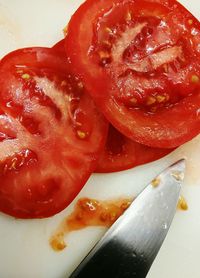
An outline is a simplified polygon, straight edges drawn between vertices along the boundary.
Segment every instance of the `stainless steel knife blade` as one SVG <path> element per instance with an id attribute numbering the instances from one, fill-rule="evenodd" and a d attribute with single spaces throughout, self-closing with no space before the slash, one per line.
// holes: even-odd
<path id="1" fill-rule="evenodd" d="M 70 278 L 119 278 L 144 278 L 147 274 L 165 238 L 175 213 L 179 197 L 181 186 L 184 176 L 185 164 L 185 160 L 180 160 L 166 169 L 149 184 L 133 202 L 123 215 L 117 220 L 71 275 Z"/>

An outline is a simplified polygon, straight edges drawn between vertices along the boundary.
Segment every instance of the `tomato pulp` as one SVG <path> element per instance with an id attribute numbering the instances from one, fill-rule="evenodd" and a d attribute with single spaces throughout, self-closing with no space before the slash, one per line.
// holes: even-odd
<path id="1" fill-rule="evenodd" d="M 114 172 L 120 171 L 135 167 L 158 159 L 166 155 L 173 150 L 169 149 L 153 148 L 138 143 L 128 138 L 122 134 L 111 125 L 109 125 L 109 129 L 107 138 L 105 146 L 98 160 L 97 168 L 96 168 L 95 172 L 101 173 L 105 173 Z M 63 56 L 63 58 L 67 56 L 67 54 L 64 48 L 64 39 L 54 45 L 53 49 L 60 52 Z"/>
<path id="2" fill-rule="evenodd" d="M 165 149 L 148 147 L 148 146 L 140 144 L 126 137 L 117 130 L 111 125 L 109 127 L 108 135 L 105 147 L 100 156 L 97 167 L 95 171 L 101 173 L 111 172 L 115 172 L 125 170 L 147 163 L 154 161 L 168 154 L 173 149 Z"/>
<path id="3" fill-rule="evenodd" d="M 138 142 L 149 146 L 163 148 L 171 148 L 181 145 L 192 138 L 200 132 L 200 25 L 197 19 L 179 3 L 173 0 L 104 0 L 100 1 L 92 0 L 87 0 L 73 15 L 68 26 L 68 32 L 64 42 L 74 73 L 80 73 L 87 89 L 108 120 L 127 137 Z"/>
<path id="4" fill-rule="evenodd" d="M 104 146 L 107 129 L 107 123 L 98 111 L 91 98 L 86 94 L 83 85 L 77 77 L 71 75 L 65 59 L 53 50 L 46 48 L 28 48 L 15 51 L 3 58 L 0 63 L 0 183 L 0 211 L 4 212 L 13 216 L 23 218 L 38 218 L 51 216 L 65 208 L 73 199 L 80 190 L 96 167 L 96 162 L 100 152 Z"/>

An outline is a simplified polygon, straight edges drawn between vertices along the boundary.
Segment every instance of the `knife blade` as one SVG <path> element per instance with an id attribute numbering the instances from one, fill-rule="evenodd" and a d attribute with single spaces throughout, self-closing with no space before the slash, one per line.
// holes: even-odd
<path id="1" fill-rule="evenodd" d="M 166 169 L 158 176 L 142 191 L 125 212 L 111 227 L 70 276 L 70 278 L 108 278 L 144 278 L 147 274 L 166 236 L 174 216 L 176 210 L 181 188 L 181 184 L 184 178 L 185 160 L 182 159 Z"/>

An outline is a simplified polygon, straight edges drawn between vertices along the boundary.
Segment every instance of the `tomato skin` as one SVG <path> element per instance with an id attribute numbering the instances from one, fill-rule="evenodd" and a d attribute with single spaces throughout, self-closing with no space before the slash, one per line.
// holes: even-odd
<path id="1" fill-rule="evenodd" d="M 0 63 L 0 132 L 6 136 L 1 136 L 0 145 L 0 211 L 18 218 L 40 218 L 49 217 L 63 210 L 74 198 L 84 185 L 96 167 L 98 157 L 105 143 L 108 125 L 103 116 L 97 110 L 91 98 L 87 95 L 78 78 L 71 75 L 68 65 L 61 55 L 54 50 L 46 48 L 37 48 L 33 47 L 14 51 L 3 58 Z"/>
<path id="2" fill-rule="evenodd" d="M 200 132 L 200 116 L 199 112 L 200 102 L 200 81 L 190 83 L 188 78 L 194 76 L 200 77 L 200 33 L 199 22 L 180 4 L 173 0 L 166 1 L 162 0 L 154 1 L 140 1 L 136 0 L 127 2 L 132 4 L 136 3 L 138 6 L 149 5 L 151 11 L 156 11 L 159 5 L 160 13 L 166 15 L 168 11 L 176 12 L 176 16 L 177 20 L 184 18 L 192 23 L 192 27 L 185 23 L 181 24 L 186 28 L 188 41 L 192 40 L 192 46 L 187 46 L 189 55 L 187 58 L 190 62 L 187 69 L 187 73 L 183 69 L 182 74 L 176 73 L 181 82 L 174 81 L 175 75 L 170 75 L 165 83 L 164 89 L 173 88 L 182 94 L 174 103 L 170 104 L 166 107 L 162 107 L 155 112 L 144 111 L 143 109 L 133 109 L 120 102 L 115 96 L 119 96 L 119 88 L 115 79 L 114 66 L 109 66 L 109 61 L 104 68 L 98 64 L 93 56 L 93 52 L 96 46 L 95 42 L 98 30 L 95 24 L 102 15 L 112 8 L 118 5 L 123 5 L 128 1 L 108 0 L 97 1 L 93 0 L 88 0 L 82 4 L 72 17 L 68 27 L 68 33 L 65 39 L 65 47 L 71 61 L 72 69 L 75 73 L 80 72 L 88 91 L 92 96 L 100 109 L 111 123 L 114 126 L 122 133 L 131 139 L 139 143 L 154 147 L 165 148 L 174 148 L 190 140 Z M 176 28 L 171 24 L 169 27 L 172 33 L 172 37 L 176 38 L 176 31 L 178 27 Z M 192 33 L 195 28 L 196 35 L 192 37 Z M 172 89 L 169 93 L 173 96 L 174 91 Z M 105 15 L 105 23 L 107 19 Z"/>
<path id="3" fill-rule="evenodd" d="M 174 149 L 166 149 L 154 148 L 143 145 L 133 141 L 123 135 L 112 126 L 110 124 L 106 145 L 98 161 L 98 164 L 95 172 L 100 173 L 107 173 L 120 171 L 125 170 L 144 164 L 154 161 L 161 158 L 170 153 Z"/>
<path id="4" fill-rule="evenodd" d="M 54 50 L 58 52 L 64 56 L 67 56 L 65 50 L 65 39 L 63 39 L 61 40 L 55 44 L 52 48 Z"/>

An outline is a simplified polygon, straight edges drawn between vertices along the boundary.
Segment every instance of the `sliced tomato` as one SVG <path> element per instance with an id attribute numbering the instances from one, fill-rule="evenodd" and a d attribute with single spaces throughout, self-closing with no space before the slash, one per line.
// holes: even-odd
<path id="1" fill-rule="evenodd" d="M 107 124 L 102 116 L 97 110 L 91 98 L 86 94 L 83 86 L 77 77 L 72 76 L 63 57 L 53 50 L 45 48 L 28 48 L 15 51 L 3 58 L 0 63 L 0 183 L 0 211 L 16 217 L 25 218 L 39 218 L 51 216 L 65 208 L 70 203 L 80 190 L 96 167 L 96 162 L 105 143 Z"/>
<path id="2" fill-rule="evenodd" d="M 102 173 L 115 172 L 125 170 L 147 163 L 154 161 L 168 154 L 173 150 L 168 149 L 154 148 L 143 145 L 133 141 L 126 137 L 117 130 L 110 124 L 109 128 L 107 140 L 104 150 L 101 155 L 97 165 L 96 172 Z"/>
<path id="3" fill-rule="evenodd" d="M 192 138 L 200 132 L 200 23 L 183 6 L 174 0 L 104 0 L 100 1 L 92 0 L 87 0 L 76 12 L 72 17 L 68 27 L 68 33 L 65 39 L 66 43 L 65 47 L 71 61 L 72 68 L 75 73 L 80 73 L 87 88 L 108 120 L 127 137 L 140 143 L 154 147 L 171 148 L 181 145 Z"/>
<path id="4" fill-rule="evenodd" d="M 104 173 L 115 172 L 129 169 L 158 159 L 166 155 L 173 150 L 169 149 L 152 148 L 138 143 L 128 138 L 122 134 L 111 125 L 109 125 L 109 129 L 106 144 L 99 158 L 97 167 L 95 172 L 100 173 Z M 53 49 L 60 52 L 64 56 L 66 56 L 66 53 L 64 45 L 65 40 L 63 39 L 53 46 Z"/>
<path id="5" fill-rule="evenodd" d="M 66 56 L 65 47 L 65 39 L 63 39 L 61 40 L 55 44 L 52 48 L 53 49 L 61 54 Z"/>

